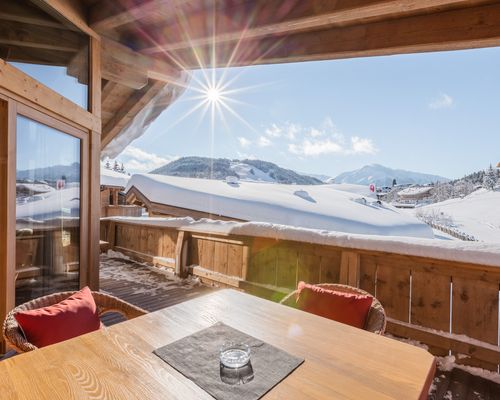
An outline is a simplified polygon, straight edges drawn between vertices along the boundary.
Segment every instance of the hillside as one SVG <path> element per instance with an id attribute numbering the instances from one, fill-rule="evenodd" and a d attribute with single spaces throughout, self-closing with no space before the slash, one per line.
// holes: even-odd
<path id="1" fill-rule="evenodd" d="M 153 174 L 182 177 L 224 180 L 230 176 L 236 177 L 243 181 L 264 182 L 268 182 L 286 184 L 297 184 L 310 185 L 323 184 L 320 180 L 310 176 L 302 175 L 291 170 L 282 168 L 273 163 L 259 160 L 232 160 L 220 158 L 215 159 L 206 157 L 182 157 L 150 172 Z"/>
<path id="2" fill-rule="evenodd" d="M 363 185 L 375 184 L 377 186 L 392 186 L 393 180 L 396 179 L 397 184 L 427 184 L 435 182 L 446 182 L 450 180 L 440 176 L 421 173 L 397 169 L 393 169 L 377 164 L 371 164 L 356 170 L 343 173 L 334 178 L 334 183 L 349 183 Z"/>
<path id="3" fill-rule="evenodd" d="M 78 182 L 80 179 L 80 164 L 76 162 L 70 165 L 58 165 L 41 168 L 32 169 L 24 170 L 16 170 L 16 181 L 30 180 L 35 181 L 39 180 L 50 181 L 52 182 L 64 178 L 68 182 Z"/>
<path id="4" fill-rule="evenodd" d="M 479 189 L 463 198 L 455 198 L 414 209 L 411 212 L 421 217 L 424 217 L 442 225 L 454 227 L 461 231 L 473 236 L 480 241 L 489 242 L 500 242 L 500 213 L 497 208 L 500 203 L 500 191 L 490 191 L 483 189 Z"/>

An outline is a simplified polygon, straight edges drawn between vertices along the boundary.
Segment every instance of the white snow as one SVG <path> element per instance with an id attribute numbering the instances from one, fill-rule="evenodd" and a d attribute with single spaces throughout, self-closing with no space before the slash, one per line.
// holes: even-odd
<path id="1" fill-rule="evenodd" d="M 229 184 L 223 181 L 144 174 L 136 174 L 129 180 L 126 191 L 134 186 L 152 202 L 170 205 L 248 221 L 259 221 L 307 228 L 359 234 L 429 238 L 435 237 L 430 227 L 416 218 L 387 205 L 382 205 L 370 198 L 360 201 L 359 195 L 336 189 L 336 185 L 290 185 L 248 182 L 241 181 L 235 184 Z"/>
<path id="2" fill-rule="evenodd" d="M 288 226 L 276 224 L 251 222 L 241 223 L 226 221 L 216 221 L 208 219 L 203 219 L 196 221 L 191 218 L 175 218 L 123 217 L 111 217 L 102 219 L 148 226 L 159 226 L 193 231 L 263 237 L 274 239 L 295 241 L 362 250 L 386 252 L 404 255 L 426 257 L 444 260 L 500 267 L 500 244 L 476 242 L 448 241 L 431 239 L 353 234 Z"/>
<path id="3" fill-rule="evenodd" d="M 126 174 L 111 170 L 101 166 L 100 177 L 101 175 L 101 185 L 108 186 L 119 187 L 126 188 L 129 178 L 131 177 Z"/>
<path id="4" fill-rule="evenodd" d="M 29 218 L 36 221 L 44 221 L 57 218 L 79 217 L 80 211 L 80 187 L 70 187 L 62 190 L 56 190 L 36 196 L 36 200 L 21 204 L 17 204 L 16 209 L 16 218 L 19 220 Z"/>
<path id="5" fill-rule="evenodd" d="M 463 198 L 452 199 L 430 205 L 424 206 L 411 211 L 429 215 L 433 214 L 446 216 L 457 229 L 475 237 L 479 241 L 500 243 L 500 191 L 488 191 L 484 189 L 480 189 Z"/>
<path id="6" fill-rule="evenodd" d="M 275 179 L 270 176 L 266 173 L 259 169 L 251 165 L 247 164 L 243 162 L 231 162 L 230 167 L 239 177 L 240 180 L 248 181 L 253 182 L 275 182 Z"/>
<path id="7" fill-rule="evenodd" d="M 410 187 L 402 190 L 397 193 L 400 196 L 412 196 L 426 194 L 430 193 L 433 188 L 434 187 L 429 186 L 427 187 Z"/>
<path id="8" fill-rule="evenodd" d="M 16 183 L 16 191 L 25 190 L 32 193 L 47 193 L 55 190 L 55 189 L 47 184 L 35 183 Z"/>

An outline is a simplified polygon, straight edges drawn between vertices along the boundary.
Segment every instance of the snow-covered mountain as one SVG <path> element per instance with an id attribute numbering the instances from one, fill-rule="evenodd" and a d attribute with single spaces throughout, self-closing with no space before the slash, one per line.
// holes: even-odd
<path id="1" fill-rule="evenodd" d="M 395 178 L 397 184 L 426 184 L 436 182 L 446 182 L 450 180 L 440 176 L 421 173 L 397 169 L 393 169 L 377 164 L 372 164 L 353 171 L 345 172 L 337 176 L 334 180 L 335 183 L 348 183 L 364 185 L 374 184 L 378 186 L 392 186 L 393 181 Z"/>
<path id="2" fill-rule="evenodd" d="M 194 157 L 182 157 L 163 166 L 151 172 L 153 174 L 206 179 L 224 180 L 228 177 L 232 176 L 244 181 L 263 182 L 267 182 L 287 184 L 294 184 L 312 185 L 324 183 L 318 179 L 310 176 L 300 174 L 294 171 L 280 167 L 273 163 L 260 160 L 232 160 L 220 158 Z"/>

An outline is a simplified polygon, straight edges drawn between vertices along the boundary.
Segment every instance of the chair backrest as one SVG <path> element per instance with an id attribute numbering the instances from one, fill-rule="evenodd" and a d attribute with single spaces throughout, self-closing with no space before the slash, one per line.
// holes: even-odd
<path id="1" fill-rule="evenodd" d="M 379 301 L 369 293 L 361 289 L 347 285 L 328 283 L 323 283 L 314 285 L 325 289 L 334 290 L 340 292 L 351 293 L 372 296 L 373 300 L 364 328 L 366 330 L 378 334 L 382 334 L 385 332 L 386 322 L 386 316 L 383 307 Z M 292 307 L 297 308 L 296 303 L 296 296 L 299 291 L 295 290 L 284 298 L 280 303 Z"/>
<path id="2" fill-rule="evenodd" d="M 38 348 L 27 341 L 18 324 L 15 318 L 15 314 L 20 311 L 26 311 L 53 305 L 62 301 L 74 294 L 74 292 L 60 292 L 41 297 L 22 304 L 10 311 L 6 317 L 3 324 L 2 334 L 8 346 L 14 349 L 19 353 L 36 350 Z M 145 310 L 128 303 L 116 297 L 100 292 L 92 291 L 92 295 L 97 307 L 99 316 L 109 312 L 117 312 L 130 319 L 146 314 Z"/>

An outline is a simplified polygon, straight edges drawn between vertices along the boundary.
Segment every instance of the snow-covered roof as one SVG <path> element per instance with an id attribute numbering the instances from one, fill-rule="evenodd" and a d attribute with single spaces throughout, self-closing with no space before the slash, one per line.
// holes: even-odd
<path id="1" fill-rule="evenodd" d="M 403 197 L 408 196 L 415 196 L 422 195 L 430 193 L 433 188 L 432 186 L 429 186 L 425 187 L 410 187 L 402 190 L 398 192 L 398 195 Z"/>
<path id="2" fill-rule="evenodd" d="M 149 201 L 243 220 L 267 222 L 309 228 L 361 234 L 403 236 L 433 238 L 433 233 L 430 227 L 412 216 L 405 214 L 390 206 L 377 204 L 375 200 L 368 198 L 362 199 L 359 195 L 340 190 L 334 185 L 289 185 L 249 182 L 239 182 L 233 185 L 222 181 L 145 174 L 136 174 L 129 180 L 126 191 L 133 187 L 140 191 Z"/>
<path id="3" fill-rule="evenodd" d="M 130 177 L 126 174 L 114 171 L 101 166 L 101 185 L 108 186 L 120 187 L 125 188 Z"/>

